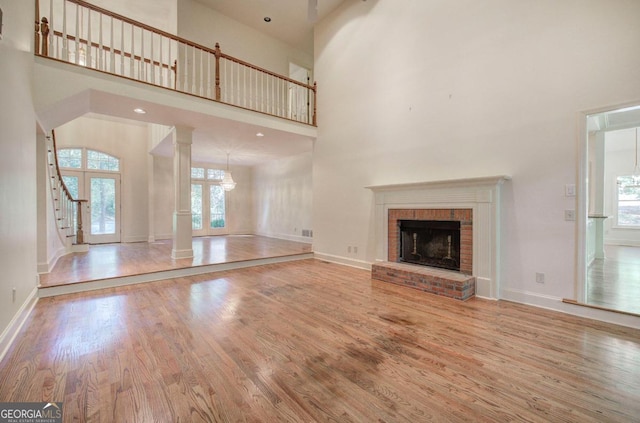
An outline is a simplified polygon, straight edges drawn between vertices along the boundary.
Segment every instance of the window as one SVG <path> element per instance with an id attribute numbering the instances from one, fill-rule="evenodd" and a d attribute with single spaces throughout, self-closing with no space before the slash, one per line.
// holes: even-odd
<path id="1" fill-rule="evenodd" d="M 120 160 L 117 158 L 102 152 L 81 148 L 65 148 L 61 149 L 58 149 L 58 163 L 61 168 L 94 170 L 103 171 L 120 172 Z"/>
<path id="2" fill-rule="evenodd" d="M 221 230 L 226 230 L 226 205 L 225 190 L 219 185 L 224 176 L 225 171 L 220 169 L 199 167 L 193 167 L 191 170 L 191 196 L 192 228 L 198 235 L 219 234 Z"/>
<path id="3" fill-rule="evenodd" d="M 617 177 L 617 210 L 616 217 L 618 226 L 632 227 L 636 227 L 640 228 L 640 177 L 636 176 L 627 175 Z"/>
<path id="4" fill-rule="evenodd" d="M 100 152 L 91 150 L 87 150 L 87 168 L 93 170 L 119 171 L 119 160 L 116 158 L 107 154 Z"/>
<path id="5" fill-rule="evenodd" d="M 64 149 L 58 149 L 58 161 L 59 167 L 63 168 L 82 169 L 82 149 L 78 148 L 66 148 Z"/>
<path id="6" fill-rule="evenodd" d="M 207 169 L 207 178 L 208 180 L 212 180 L 221 181 L 224 177 L 225 170 L 215 169 Z"/>
<path id="7" fill-rule="evenodd" d="M 192 230 L 202 230 L 203 205 L 202 190 L 202 184 L 191 184 L 191 199 L 192 221 Z"/>
<path id="8" fill-rule="evenodd" d="M 203 168 L 191 168 L 191 178 L 194 179 L 204 179 L 205 171 L 205 169 Z"/>

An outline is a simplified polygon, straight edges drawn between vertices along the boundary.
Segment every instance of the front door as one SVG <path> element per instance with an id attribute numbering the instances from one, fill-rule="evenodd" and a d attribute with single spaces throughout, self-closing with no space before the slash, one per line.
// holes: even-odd
<path id="1" fill-rule="evenodd" d="M 85 237 L 90 244 L 107 243 L 115 243 L 120 242 L 120 175 L 114 174 L 91 173 L 87 172 L 85 175 L 85 194 L 88 201 L 87 203 L 89 220 L 89 230 L 85 232 Z"/>
<path id="2" fill-rule="evenodd" d="M 72 171 L 64 170 L 63 178 L 73 198 L 89 200 L 83 206 L 83 216 L 85 240 L 89 244 L 112 243 L 120 242 L 120 175 L 111 173 Z"/>

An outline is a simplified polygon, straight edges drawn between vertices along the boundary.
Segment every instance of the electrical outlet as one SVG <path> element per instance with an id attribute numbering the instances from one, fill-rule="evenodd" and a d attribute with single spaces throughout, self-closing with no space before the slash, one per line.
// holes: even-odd
<path id="1" fill-rule="evenodd" d="M 348 253 L 351 253 L 352 251 L 352 247 L 350 246 L 349 245 L 347 249 Z"/>
<path id="2" fill-rule="evenodd" d="M 564 213 L 564 220 L 567 221 L 575 221 L 576 217 L 575 214 L 575 210 L 565 210 Z"/>
<path id="3" fill-rule="evenodd" d="M 536 273 L 536 283 L 543 284 L 545 283 L 545 274 L 543 273 L 538 273 L 540 272 Z"/>
<path id="4" fill-rule="evenodd" d="M 356 246 L 354 246 L 353 249 L 354 254 L 357 254 L 358 252 L 358 247 Z"/>

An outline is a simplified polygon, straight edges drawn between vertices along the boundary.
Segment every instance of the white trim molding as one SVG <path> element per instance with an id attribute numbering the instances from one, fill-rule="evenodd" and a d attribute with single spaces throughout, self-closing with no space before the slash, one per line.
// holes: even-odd
<path id="1" fill-rule="evenodd" d="M 501 186 L 512 178 L 505 175 L 450 180 L 430 181 L 404 184 L 373 186 L 366 187 L 375 193 L 375 261 L 388 261 L 388 210 L 393 209 L 420 209 L 465 208 L 473 210 L 473 276 L 477 277 L 476 296 L 492 299 L 500 299 L 501 233 Z"/>
<path id="2" fill-rule="evenodd" d="M 34 286 L 34 288 L 9 324 L 0 336 L 0 362 L 2 360 L 8 351 L 11 345 L 34 308 L 38 300 L 38 288 Z"/>

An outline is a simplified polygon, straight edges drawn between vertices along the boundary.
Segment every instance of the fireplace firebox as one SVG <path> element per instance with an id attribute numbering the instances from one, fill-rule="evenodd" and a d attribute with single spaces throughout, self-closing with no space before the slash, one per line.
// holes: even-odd
<path id="1" fill-rule="evenodd" d="M 460 221 L 422 220 L 398 220 L 399 240 L 399 261 L 427 266 L 442 268 L 451 270 L 460 271 L 460 244 L 461 225 Z"/>

